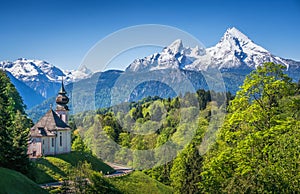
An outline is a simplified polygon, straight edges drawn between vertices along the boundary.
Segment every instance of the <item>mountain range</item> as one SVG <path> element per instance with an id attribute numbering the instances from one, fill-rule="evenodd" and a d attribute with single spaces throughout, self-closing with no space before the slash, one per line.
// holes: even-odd
<path id="1" fill-rule="evenodd" d="M 220 41 L 214 46 L 209 48 L 189 47 L 185 47 L 181 40 L 176 40 L 168 46 L 162 49 L 162 51 L 143 58 L 134 60 L 124 71 L 115 70 L 93 73 L 86 68 L 70 71 L 62 70 L 47 62 L 39 60 L 32 60 L 21 58 L 13 62 L 6 61 L 0 62 L 0 67 L 8 72 L 11 79 L 21 94 L 28 108 L 40 104 L 43 100 L 56 95 L 63 75 L 64 80 L 71 96 L 74 84 L 82 89 L 80 103 L 86 103 L 87 95 L 91 95 L 95 100 L 96 108 L 104 107 L 112 105 L 112 91 L 119 91 L 129 96 L 114 101 L 114 102 L 131 101 L 135 101 L 147 96 L 152 95 L 163 97 L 175 97 L 176 91 L 169 85 L 180 83 L 186 78 L 190 81 L 195 89 L 209 89 L 209 88 L 202 73 L 210 69 L 218 69 L 222 74 L 226 89 L 232 93 L 236 92 L 247 74 L 265 62 L 269 62 L 280 63 L 287 67 L 286 72 L 295 81 L 300 80 L 300 62 L 289 59 L 285 59 L 274 55 L 254 42 L 244 34 L 234 27 L 227 29 Z M 96 82 L 95 88 L 85 87 L 92 82 Z M 133 85 L 138 84 L 131 89 L 126 83 Z M 139 84 L 138 80 L 146 80 Z M 147 81 L 144 76 L 150 76 Z M 38 100 L 32 102 L 33 97 Z M 115 86 L 123 82 L 123 85 Z M 125 81 L 129 79 L 131 83 Z M 179 78 L 183 75 L 185 78 Z M 125 89 L 131 92 L 126 92 Z"/>
<path id="2" fill-rule="evenodd" d="M 61 81 L 63 76 L 64 81 L 66 84 L 80 80 L 88 77 L 91 73 L 87 69 L 75 70 L 67 71 L 69 70 L 62 70 L 55 66 L 45 61 L 39 60 L 35 60 L 20 58 L 12 62 L 8 61 L 4 61 L 0 62 L 0 69 L 4 69 L 8 74 L 13 84 L 14 84 L 21 95 L 28 109 L 29 108 L 40 103 L 46 99 L 55 95 L 60 86 Z"/>
<path id="3" fill-rule="evenodd" d="M 156 53 L 142 59 L 137 59 L 132 63 L 129 66 L 125 71 L 144 71 L 174 68 L 177 68 L 185 70 L 198 71 L 204 71 L 210 68 L 216 68 L 220 70 L 241 69 L 248 69 L 252 70 L 259 66 L 265 62 L 270 62 L 279 63 L 285 65 L 287 69 L 294 68 L 299 68 L 300 62 L 282 58 L 274 55 L 262 47 L 256 44 L 244 34 L 234 27 L 227 29 L 220 41 L 214 46 L 206 49 L 197 47 L 192 48 L 188 47 L 184 47 L 181 40 L 176 40 L 169 46 L 164 48 L 161 53 Z"/>

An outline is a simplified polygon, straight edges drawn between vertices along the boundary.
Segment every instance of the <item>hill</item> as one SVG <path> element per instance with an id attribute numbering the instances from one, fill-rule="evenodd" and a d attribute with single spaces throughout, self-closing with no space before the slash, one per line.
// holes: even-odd
<path id="1" fill-rule="evenodd" d="M 113 178 L 109 179 L 109 182 L 117 189 L 123 193 L 129 193 L 127 194 L 134 193 L 149 193 L 147 194 L 156 193 L 154 194 L 162 193 L 164 194 L 173 193 L 173 192 L 172 188 L 161 183 L 151 178 L 143 173 L 139 171 L 136 171 L 126 176 Z"/>
<path id="2" fill-rule="evenodd" d="M 47 193 L 46 191 L 41 188 L 35 183 L 19 172 L 4 168 L 0 168 L 0 175 L 1 173 L 0 180 L 0 193 L 11 193 L 18 194 L 33 193 L 37 194 L 42 193 Z"/>
<path id="3" fill-rule="evenodd" d="M 79 152 L 73 152 L 68 154 L 63 154 L 55 156 L 49 156 L 37 159 L 34 164 L 33 171 L 31 177 L 36 183 L 46 183 L 58 181 L 67 177 L 76 167 L 80 161 L 86 161 L 91 164 L 92 170 L 97 171 L 101 171 L 105 174 L 114 172 L 114 169 L 113 169 L 102 161 L 96 157 L 90 154 Z"/>

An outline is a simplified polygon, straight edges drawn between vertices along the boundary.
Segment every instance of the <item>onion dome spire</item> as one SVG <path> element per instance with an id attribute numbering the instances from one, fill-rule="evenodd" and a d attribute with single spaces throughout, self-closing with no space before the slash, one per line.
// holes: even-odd
<path id="1" fill-rule="evenodd" d="M 63 79 L 62 78 L 61 87 L 58 94 L 56 98 L 57 108 L 59 110 L 64 110 L 62 109 L 69 110 L 67 105 L 69 101 L 69 99 L 66 95 L 67 93 L 64 87 Z"/>

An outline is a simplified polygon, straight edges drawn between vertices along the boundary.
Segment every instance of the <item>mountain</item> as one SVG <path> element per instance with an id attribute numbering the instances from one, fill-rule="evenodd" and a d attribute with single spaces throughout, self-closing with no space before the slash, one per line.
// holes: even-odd
<path id="1" fill-rule="evenodd" d="M 143 58 L 134 60 L 124 71 L 112 70 L 104 72 L 92 73 L 88 68 L 84 67 L 79 70 L 61 70 L 48 62 L 37 60 L 30 60 L 22 58 L 12 62 L 0 62 L 0 68 L 4 69 L 10 73 L 17 80 L 22 82 L 32 89 L 27 93 L 40 95 L 43 98 L 52 99 L 44 102 L 41 106 L 35 106 L 32 110 L 33 114 L 38 109 L 41 113 L 49 108 L 49 104 L 54 98 L 60 85 L 61 76 L 63 76 L 68 88 L 68 94 L 70 98 L 70 107 L 75 103 L 73 108 L 74 112 L 85 110 L 95 109 L 109 106 L 124 102 L 135 101 L 148 96 L 158 96 L 164 98 L 171 97 L 200 89 L 210 89 L 208 82 L 218 90 L 219 80 L 211 69 L 217 69 L 221 72 L 226 90 L 235 93 L 243 82 L 247 74 L 265 62 L 270 62 L 281 63 L 287 67 L 286 73 L 296 81 L 300 80 L 300 62 L 289 59 L 285 59 L 274 55 L 262 47 L 255 43 L 248 37 L 236 28 L 229 28 L 217 44 L 209 48 L 193 47 L 185 47 L 181 40 L 176 40 L 168 46 L 162 49 L 162 51 Z M 27 105 L 33 106 L 28 97 L 24 98 Z M 26 92 L 21 92 L 21 96 L 26 96 Z M 38 95 L 35 99 L 40 99 Z M 210 74 L 205 72 L 213 72 Z"/>
<path id="2" fill-rule="evenodd" d="M 167 47 L 164 48 L 161 53 L 156 53 L 142 59 L 137 59 L 132 62 L 126 69 L 127 72 L 133 72 L 150 71 L 166 69 L 185 69 L 186 66 L 191 64 L 194 62 L 205 53 L 205 50 L 198 47 L 193 48 L 189 48 L 183 47 L 183 45 L 182 40 L 178 39 L 179 40 L 175 40 L 172 44 Z"/>
<path id="3" fill-rule="evenodd" d="M 216 68 L 222 71 L 225 71 L 233 69 L 244 69 L 252 70 L 263 64 L 265 62 L 271 62 L 283 64 L 289 69 L 299 69 L 300 63 L 295 61 L 275 56 L 262 47 L 256 44 L 244 34 L 234 27 L 227 29 L 220 41 L 214 46 L 206 49 L 197 47 L 192 48 L 188 47 L 184 47 L 181 40 L 176 40 L 170 45 L 164 48 L 161 53 L 156 53 L 142 59 L 137 59 L 130 64 L 126 70 L 132 72 L 150 71 L 170 68 L 177 69 L 195 71 L 204 71 L 210 68 Z"/>
<path id="4" fill-rule="evenodd" d="M 208 82 L 210 82 L 214 79 L 214 75 L 203 76 L 203 73 L 206 74 L 214 69 L 218 69 L 221 73 L 227 91 L 234 93 L 238 90 L 246 75 L 265 62 L 272 62 L 282 64 L 286 67 L 286 72 L 294 81 L 298 81 L 300 78 L 300 62 L 294 61 L 290 59 L 285 59 L 274 55 L 267 50 L 253 42 L 250 38 L 234 27 L 227 29 L 220 41 L 216 45 L 209 48 L 200 48 L 197 46 L 193 48 L 184 46 L 181 40 L 176 40 L 168 46 L 164 48 L 160 53 L 156 53 L 141 59 L 134 60 L 126 69 L 126 73 L 138 73 L 153 72 L 169 70 L 177 70 L 182 72 L 189 79 L 196 90 L 201 88 L 210 89 L 206 82 L 208 77 L 213 78 Z M 173 74 L 170 72 L 165 75 L 172 79 Z M 159 88 L 158 86 L 154 87 L 152 82 L 151 88 Z"/>
<path id="5" fill-rule="evenodd" d="M 27 109 L 29 109 L 38 104 L 42 103 L 45 99 L 44 97 L 39 94 L 31 88 L 21 81 L 15 78 L 10 72 L 6 72 L 6 73 L 10 79 L 13 84 L 16 88 L 22 98 Z"/>
<path id="6" fill-rule="evenodd" d="M 45 61 L 39 60 L 33 60 L 22 58 L 20 58 L 13 62 L 8 61 L 4 61 L 0 62 L 0 68 L 5 70 L 18 80 L 24 83 L 29 87 L 39 94 L 44 98 L 48 98 L 55 95 L 59 87 L 60 87 L 61 77 L 64 76 L 65 82 L 68 83 L 82 79 L 86 78 L 91 75 L 87 69 L 67 71 L 64 71 L 49 63 Z"/>

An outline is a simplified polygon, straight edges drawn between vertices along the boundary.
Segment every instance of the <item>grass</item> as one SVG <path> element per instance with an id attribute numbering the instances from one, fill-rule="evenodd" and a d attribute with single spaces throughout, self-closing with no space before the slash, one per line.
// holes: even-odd
<path id="1" fill-rule="evenodd" d="M 49 156 L 41 158 L 36 160 L 32 169 L 32 179 L 39 184 L 59 181 L 65 178 L 74 170 L 80 161 L 86 161 L 91 164 L 92 170 L 97 171 L 101 171 L 105 174 L 114 172 L 112 168 L 94 156 L 89 154 L 78 152 L 73 152 L 68 154 L 63 154 L 55 156 Z M 172 188 L 161 183 L 151 178 L 142 172 L 138 171 L 135 171 L 130 174 L 122 177 L 108 178 L 104 178 L 111 186 L 122 193 L 128 194 L 143 193 L 152 194 L 150 193 L 160 194 L 158 193 L 164 194 L 173 193 Z"/>
<path id="2" fill-rule="evenodd" d="M 63 154 L 55 156 L 49 156 L 37 159 L 34 163 L 31 174 L 31 178 L 37 183 L 41 184 L 42 183 L 47 183 L 52 182 L 59 181 L 67 177 L 76 167 L 80 161 L 86 161 L 91 164 L 92 170 L 97 171 L 102 171 L 103 174 L 111 173 L 115 171 L 113 169 L 102 161 L 96 157 L 90 154 L 79 152 L 72 152 L 68 154 Z"/>
<path id="3" fill-rule="evenodd" d="M 33 193 L 37 194 L 48 193 L 31 180 L 22 174 L 16 171 L 0 167 L 0 194 L 5 193 L 24 194 L 28 193 L 29 194 Z"/>
<path id="4" fill-rule="evenodd" d="M 113 178 L 108 179 L 109 182 L 117 189 L 123 193 L 128 194 L 143 193 L 152 194 L 160 194 L 158 193 L 164 194 L 173 193 L 173 192 L 172 188 L 161 183 L 151 178 L 142 172 L 138 171 L 134 171 L 134 172 L 126 176 Z"/>

